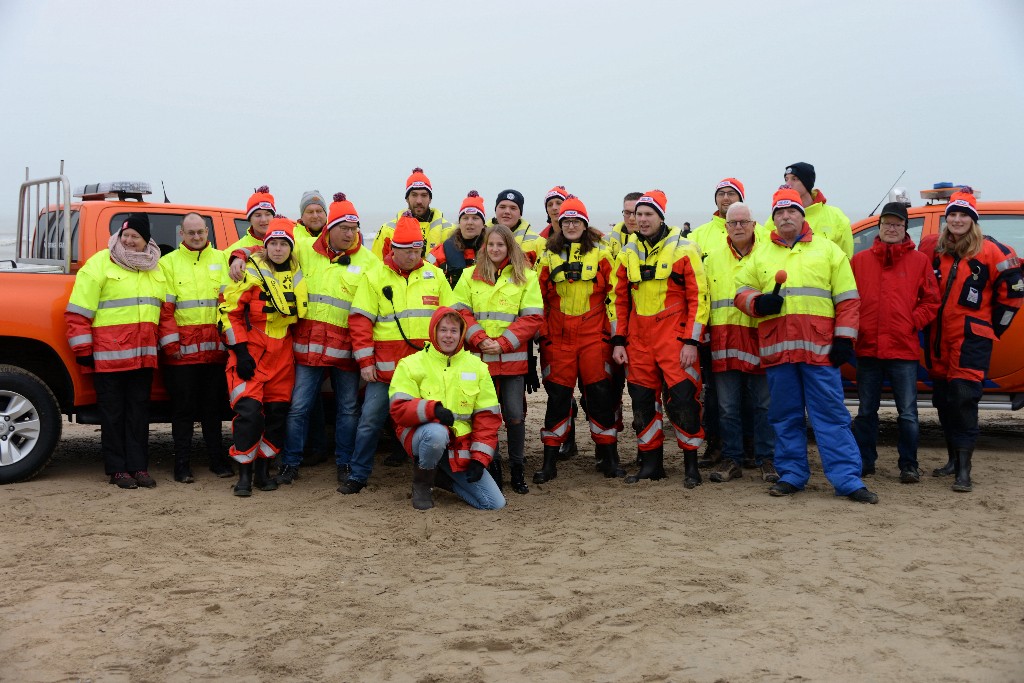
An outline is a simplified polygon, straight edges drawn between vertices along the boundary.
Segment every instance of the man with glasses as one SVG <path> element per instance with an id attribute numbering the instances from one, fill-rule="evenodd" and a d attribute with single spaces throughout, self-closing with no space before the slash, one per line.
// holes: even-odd
<path id="1" fill-rule="evenodd" d="M 745 452 L 744 433 L 750 432 L 755 464 L 760 470 L 763 481 L 773 483 L 779 479 L 773 463 L 775 436 L 768 420 L 770 397 L 765 371 L 761 366 L 757 333 L 757 321 L 735 306 L 736 275 L 755 251 L 765 248 L 765 240 L 757 235 L 749 207 L 743 202 L 730 203 L 725 215 L 726 243 L 705 257 L 705 268 L 709 284 L 710 306 L 710 373 L 717 390 L 719 424 L 721 428 L 722 458 L 718 467 L 709 475 L 712 482 L 727 482 L 741 477 Z"/>
<path id="2" fill-rule="evenodd" d="M 885 205 L 880 216 L 879 233 L 871 247 L 856 254 L 850 262 L 861 298 L 860 331 L 855 347 L 857 362 L 858 413 L 853 423 L 853 430 L 862 458 L 862 475 L 874 474 L 878 454 L 876 448 L 879 423 L 878 413 L 883 381 L 888 378 L 898 410 L 898 464 L 901 482 L 908 484 L 920 482 L 917 455 L 919 430 L 917 404 L 917 383 L 920 353 L 919 332 L 936 318 L 940 302 L 939 289 L 928 257 L 915 249 L 915 244 L 906 232 L 908 216 L 905 204 L 893 202 Z"/>
<path id="3" fill-rule="evenodd" d="M 623 200 L 622 216 L 623 220 L 614 226 L 612 230 L 605 238 L 613 258 L 617 258 L 619 252 L 630 236 L 636 232 L 637 227 L 635 209 L 637 201 L 642 197 L 642 192 L 631 192 L 626 194 Z"/>

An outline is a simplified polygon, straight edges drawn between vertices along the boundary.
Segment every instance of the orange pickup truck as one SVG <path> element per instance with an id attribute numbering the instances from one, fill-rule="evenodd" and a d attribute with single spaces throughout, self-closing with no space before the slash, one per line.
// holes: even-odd
<path id="1" fill-rule="evenodd" d="M 1016 320 L 999 341 L 994 344 L 989 372 L 984 384 L 985 394 L 981 403 L 981 408 L 1017 410 L 1024 406 L 1024 355 L 1020 354 L 1024 346 L 1024 321 Z M 1015 250 L 1020 257 L 1024 252 L 1024 201 L 978 202 L 979 224 L 983 232 Z M 908 233 L 916 244 L 920 244 L 922 236 L 937 234 L 944 225 L 944 214 L 948 198 L 959 186 L 921 191 L 921 196 L 928 202 L 924 205 L 908 207 Z M 876 216 L 856 222 L 852 227 L 855 253 L 870 247 L 878 233 L 880 218 Z M 922 354 L 922 366 L 919 370 L 919 397 L 930 404 L 931 383 L 923 365 Z M 850 381 L 855 375 L 850 367 L 843 367 L 844 376 Z M 848 383 L 848 400 L 851 395 L 850 389 L 852 385 Z M 852 396 L 855 402 L 856 395 L 853 391 Z"/>
<path id="2" fill-rule="evenodd" d="M 151 192 L 148 184 L 136 182 L 101 183 L 78 188 L 72 197 L 67 177 L 61 175 L 22 183 L 19 196 L 19 211 L 14 260 L 0 262 L 0 463 L 0 484 L 30 479 L 48 464 L 61 438 L 63 412 L 70 420 L 87 424 L 99 424 L 95 393 L 90 376 L 81 372 L 66 341 L 63 314 L 73 286 L 75 274 L 90 256 L 103 249 L 130 212 L 148 213 L 154 239 L 166 254 L 180 244 L 178 228 L 185 214 L 195 211 L 205 218 L 215 245 L 225 249 L 249 228 L 243 211 L 169 203 L 152 203 L 144 200 Z M 166 395 L 158 374 L 153 391 L 153 421 L 168 421 Z"/>

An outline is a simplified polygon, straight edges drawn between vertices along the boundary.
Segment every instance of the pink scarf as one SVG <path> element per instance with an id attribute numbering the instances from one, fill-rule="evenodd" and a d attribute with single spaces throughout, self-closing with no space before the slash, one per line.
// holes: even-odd
<path id="1" fill-rule="evenodd" d="M 137 272 L 142 271 L 151 271 L 158 267 L 158 262 L 161 255 L 158 245 L 151 239 L 148 243 L 145 250 L 141 252 L 129 251 L 120 243 L 120 231 L 111 236 L 108 245 L 111 260 L 126 270 Z"/>

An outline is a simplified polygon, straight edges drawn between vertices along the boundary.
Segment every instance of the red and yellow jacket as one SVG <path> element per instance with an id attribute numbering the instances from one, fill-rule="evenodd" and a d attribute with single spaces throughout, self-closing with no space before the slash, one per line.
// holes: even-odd
<path id="1" fill-rule="evenodd" d="M 286 346 L 291 353 L 290 328 L 298 319 L 306 316 L 308 308 L 308 297 L 302 269 L 278 271 L 260 261 L 248 261 L 243 279 L 227 286 L 224 295 L 224 301 L 219 305 L 220 321 L 226 344 L 250 343 L 260 346 L 277 348 Z M 270 288 L 277 289 L 279 301 L 276 305 Z"/>
<path id="2" fill-rule="evenodd" d="M 224 363 L 228 357 L 218 327 L 218 302 L 229 281 L 228 274 L 227 255 L 210 244 L 196 252 L 183 243 L 176 250 L 162 257 L 159 262 L 167 282 L 168 292 L 165 299 L 172 307 L 175 330 L 172 338 L 160 339 L 165 353 L 164 362 L 170 365 Z M 177 340 L 182 358 L 177 358 L 166 353 L 175 351 L 168 343 Z"/>
<path id="3" fill-rule="evenodd" d="M 390 252 L 384 259 L 382 266 L 374 269 L 361 281 L 353 299 L 348 320 L 352 339 L 353 357 L 361 368 L 374 366 L 380 381 L 389 382 L 399 360 L 418 351 L 429 337 L 431 316 L 439 307 L 453 305 L 452 291 L 440 268 L 422 261 L 413 271 L 405 272 L 397 267 Z M 403 330 L 409 342 L 418 346 L 414 349 L 402 336 Z"/>
<path id="4" fill-rule="evenodd" d="M 771 241 L 755 251 L 737 275 L 735 305 L 748 315 L 758 318 L 759 353 L 763 368 L 786 363 L 803 363 L 822 366 L 830 364 L 828 356 L 834 337 L 844 337 L 856 340 L 858 331 L 860 302 L 854 277 L 845 253 L 835 244 L 814 234 L 805 220 L 800 235 L 790 248 L 775 231 L 771 233 Z M 785 300 L 780 314 L 761 317 L 754 311 L 753 304 L 757 297 L 774 289 L 778 270 L 785 270 L 788 277 L 780 292 Z"/>
<path id="5" fill-rule="evenodd" d="M 487 363 L 492 376 L 523 375 L 527 373 L 528 345 L 542 325 L 544 310 L 536 271 L 525 270 L 526 283 L 515 284 L 510 276 L 512 265 L 507 265 L 497 272 L 496 283 L 487 282 L 479 273 L 478 266 L 473 266 L 465 272 L 454 290 L 454 307 L 465 319 L 468 327 L 467 336 L 469 349 Z M 480 354 L 479 344 L 489 338 L 497 341 L 503 351 L 499 354 Z"/>
<path id="6" fill-rule="evenodd" d="M 407 453 L 412 454 L 412 437 L 417 427 L 437 420 L 435 410 L 439 404 L 452 411 L 456 420 L 449 430 L 452 437 L 449 447 L 449 463 L 453 472 L 466 471 L 471 459 L 489 465 L 497 447 L 497 433 L 502 421 L 496 392 L 486 364 L 461 347 L 465 336 L 465 321 L 459 345 L 452 354 L 446 355 L 437 349 L 435 331 L 440 318 L 453 310 L 444 306 L 435 311 L 430 322 L 430 343 L 422 350 L 400 361 L 389 386 L 390 412 Z"/>
<path id="7" fill-rule="evenodd" d="M 921 350 L 918 333 L 934 320 L 938 310 L 940 298 L 938 287 L 928 257 L 916 250 L 913 240 L 908 236 L 898 244 L 886 244 L 876 237 L 872 247 L 855 255 L 850 262 L 860 296 L 860 317 L 859 332 L 855 348 L 857 357 L 870 357 L 883 359 L 920 360 Z"/>
<path id="8" fill-rule="evenodd" d="M 77 357 L 93 356 L 96 372 L 115 372 L 158 367 L 158 339 L 166 339 L 169 352 L 175 352 L 177 345 L 173 312 L 166 300 L 168 290 L 164 273 L 159 266 L 149 271 L 130 271 L 112 261 L 107 248 L 91 256 L 78 272 L 64 316 L 69 344 Z"/>
<path id="9" fill-rule="evenodd" d="M 695 245 L 681 236 L 679 228 L 663 226 L 663 232 L 658 242 L 650 244 L 637 233 L 621 249 L 614 281 L 616 317 L 612 324 L 613 344 L 623 345 L 627 342 L 648 345 L 672 340 L 692 344 L 700 342 L 709 318 L 707 282 L 701 259 Z"/>
<path id="10" fill-rule="evenodd" d="M 710 307 L 710 340 L 713 372 L 740 371 L 748 373 L 763 374 L 759 352 L 757 321 L 735 305 L 736 277 L 756 250 L 764 247 L 765 241 L 755 232 L 750 252 L 744 256 L 739 254 L 727 235 L 723 248 L 718 248 L 707 254 L 704 263 L 709 285 Z"/>
<path id="11" fill-rule="evenodd" d="M 717 210 L 709 222 L 703 224 L 692 230 L 687 238 L 696 243 L 702 256 L 706 256 L 717 250 L 725 249 L 727 245 L 728 231 L 724 218 Z M 755 222 L 754 231 L 756 239 L 766 242 L 770 239 L 770 230 Z"/>
<path id="12" fill-rule="evenodd" d="M 580 243 L 572 243 L 567 253 L 542 252 L 538 265 L 540 290 L 546 313 L 540 335 L 558 345 L 569 346 L 607 342 L 616 319 L 615 292 L 613 284 L 614 260 L 608 248 L 602 244 L 597 245 L 585 254 L 581 254 Z"/>
<path id="13" fill-rule="evenodd" d="M 439 209 L 431 208 L 430 220 L 420 222 L 420 226 L 425 242 L 425 253 L 430 253 L 435 247 L 444 242 L 457 227 L 444 218 L 442 213 Z M 382 225 L 375 238 L 372 248 L 373 253 L 381 260 L 391 252 L 391 243 L 397 224 L 398 219 L 406 212 L 404 210 L 399 212 L 394 219 Z"/>

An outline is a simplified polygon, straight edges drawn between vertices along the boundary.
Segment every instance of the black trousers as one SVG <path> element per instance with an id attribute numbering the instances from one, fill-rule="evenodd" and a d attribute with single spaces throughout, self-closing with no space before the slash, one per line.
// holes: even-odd
<path id="1" fill-rule="evenodd" d="M 212 462 L 225 452 L 222 440 L 222 415 L 228 404 L 225 364 L 163 365 L 163 376 L 172 402 L 172 430 L 176 459 L 186 462 L 191 455 L 195 421 L 200 421 L 208 455 Z"/>
<path id="2" fill-rule="evenodd" d="M 149 404 L 154 370 L 148 368 L 118 372 L 98 372 L 93 375 L 101 421 L 101 449 L 104 459 L 105 471 L 108 475 L 118 472 L 132 472 L 148 469 Z"/>

